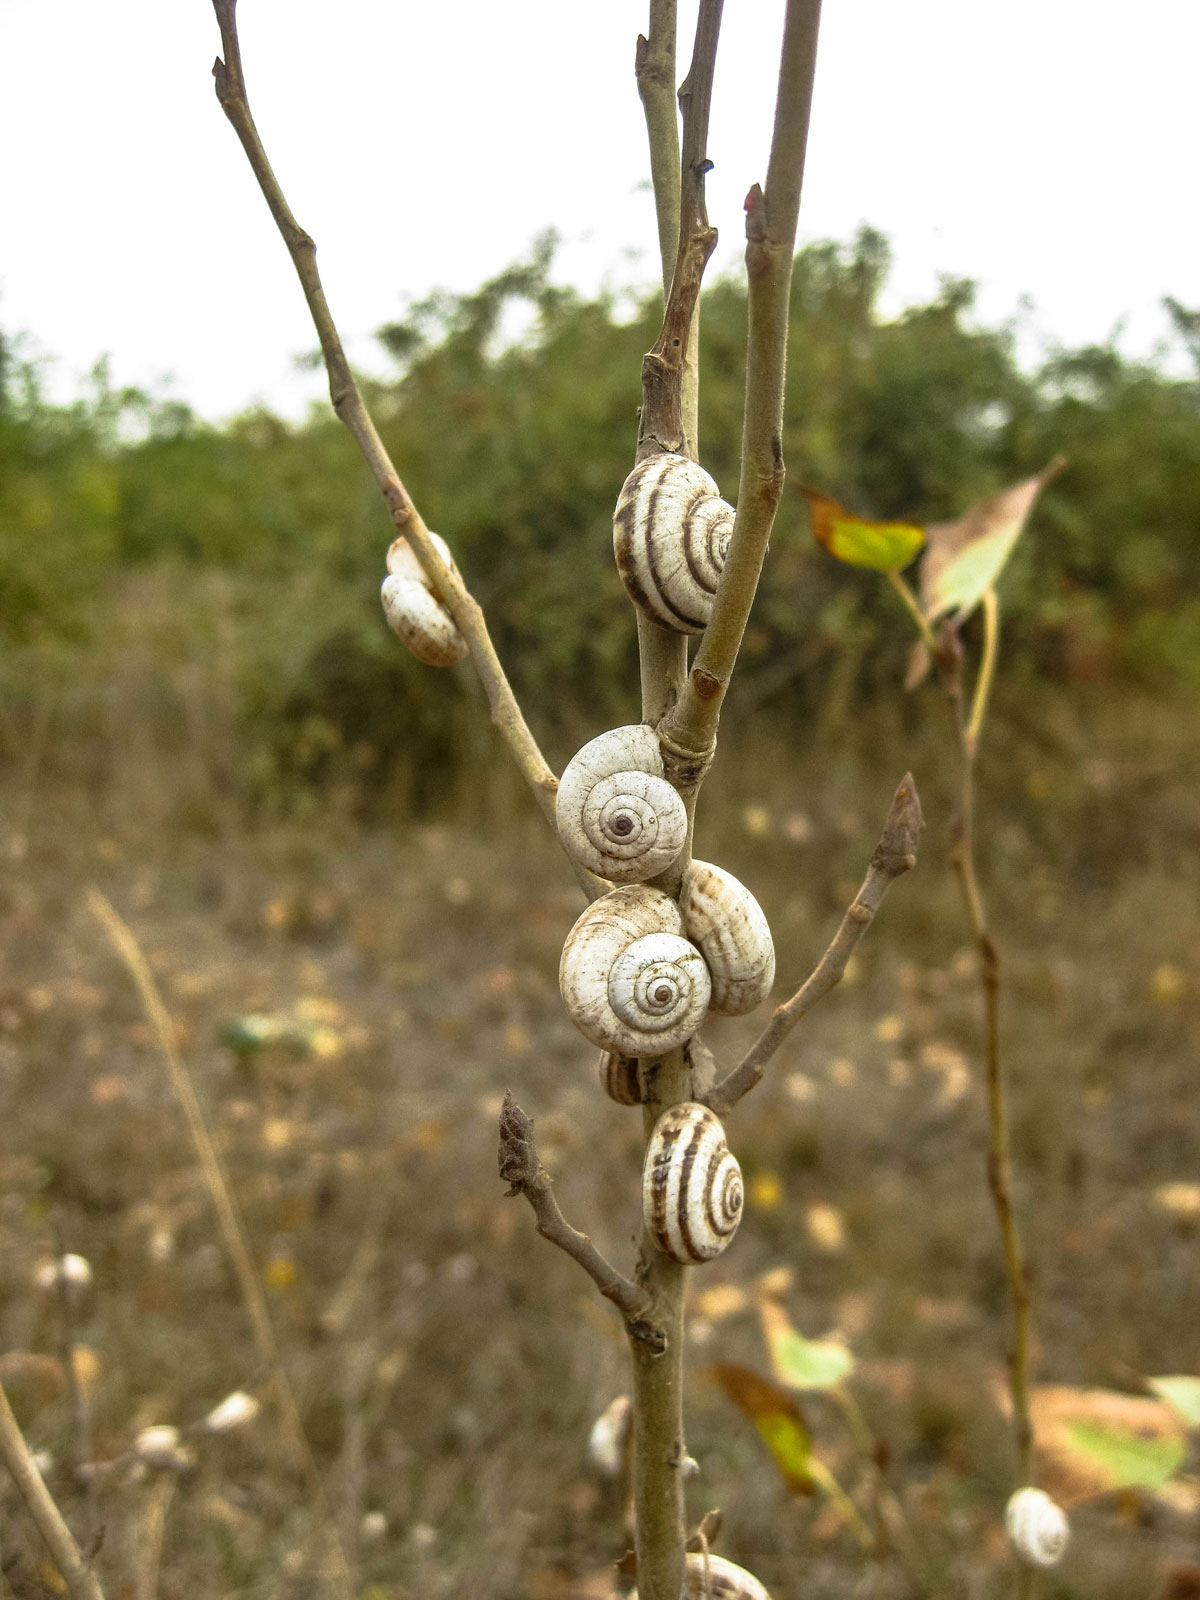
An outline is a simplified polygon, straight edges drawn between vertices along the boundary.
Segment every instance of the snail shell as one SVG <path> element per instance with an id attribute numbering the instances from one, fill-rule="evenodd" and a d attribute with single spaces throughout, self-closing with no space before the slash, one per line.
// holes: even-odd
<path id="1" fill-rule="evenodd" d="M 1029 1566 L 1052 1567 L 1063 1557 L 1069 1538 L 1069 1527 L 1066 1514 L 1044 1491 L 1033 1487 L 1023 1487 L 1011 1496 L 1006 1507 L 1005 1522 L 1007 1535 L 1015 1554 Z"/>
<path id="2" fill-rule="evenodd" d="M 567 936 L 560 963 L 560 989 L 570 1017 L 582 1034 L 604 1051 L 629 1056 L 654 1057 L 681 1045 L 698 1030 L 708 1006 L 712 986 L 701 954 L 683 936 L 679 908 L 668 896 L 643 884 L 616 888 L 586 908 Z"/>
<path id="3" fill-rule="evenodd" d="M 709 968 L 712 984 L 712 1009 L 725 1015 L 741 1015 L 754 1009 L 769 993 L 775 977 L 775 955 L 767 919 L 750 891 L 727 871 L 703 861 L 693 861 L 684 875 L 680 904 L 686 935 L 698 945 Z"/>
<path id="4" fill-rule="evenodd" d="M 687 813 L 678 792 L 665 780 L 657 735 L 648 725 L 640 724 L 614 729 L 590 741 L 570 760 L 561 778 L 556 803 L 556 823 L 570 855 L 601 876 L 618 883 L 642 882 L 662 872 L 678 855 L 687 837 Z"/>
<path id="5" fill-rule="evenodd" d="M 610 1052 L 601 1052 L 599 1064 L 600 1084 L 610 1099 L 621 1105 L 640 1105 L 642 1101 L 642 1092 L 637 1058 Z"/>
<path id="6" fill-rule="evenodd" d="M 436 666 L 452 666 L 466 657 L 467 645 L 449 612 L 433 594 L 422 570 L 406 540 L 399 537 L 389 548 L 387 556 L 388 576 L 382 585 L 381 597 L 388 626 L 420 661 Z M 449 548 L 440 536 L 431 532 L 430 536 L 448 567 L 457 573 Z"/>
<path id="7" fill-rule="evenodd" d="M 715 1600 L 772 1600 L 762 1583 L 750 1573 L 727 1559 L 713 1555 L 707 1556 L 707 1581 L 705 1556 L 698 1553 L 688 1553 L 686 1557 L 687 1583 L 686 1593 L 689 1600 L 703 1600 L 710 1596 Z M 637 1600 L 637 1590 L 629 1595 L 628 1600 Z"/>
<path id="8" fill-rule="evenodd" d="M 683 456 L 668 453 L 645 459 L 633 469 L 622 487 L 614 515 L 614 551 L 620 576 L 630 598 L 652 621 L 679 633 L 701 633 L 707 624 L 733 529 L 734 508 L 720 498 L 716 481 L 696 463 Z"/>
<path id="9" fill-rule="evenodd" d="M 684 1264 L 695 1264 L 712 1259 L 726 1248 L 739 1223 L 743 1204 L 743 1187 L 740 1167 L 727 1146 L 721 1122 L 708 1108 L 692 1101 L 669 1108 L 656 1124 L 647 1148 L 643 1177 L 643 1214 L 645 1225 L 661 1252 Z"/>

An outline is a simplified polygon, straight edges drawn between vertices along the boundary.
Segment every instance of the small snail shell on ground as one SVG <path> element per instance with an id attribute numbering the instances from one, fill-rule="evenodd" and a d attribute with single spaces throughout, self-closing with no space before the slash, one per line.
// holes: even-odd
<path id="1" fill-rule="evenodd" d="M 641 884 L 617 888 L 587 907 L 568 934 L 560 962 L 560 989 L 570 1017 L 582 1034 L 601 1049 L 626 1056 L 652 1057 L 681 1045 L 699 1029 L 710 1000 L 710 981 L 701 953 L 682 936 L 679 909 L 667 895 Z"/>
<path id="2" fill-rule="evenodd" d="M 712 979 L 712 1009 L 725 1015 L 742 1015 L 754 1009 L 769 993 L 775 977 L 775 957 L 772 937 L 764 913 L 750 891 L 728 872 L 703 861 L 693 861 L 684 876 L 680 902 L 686 935 L 700 947 Z"/>
<path id="3" fill-rule="evenodd" d="M 687 1600 L 698 1600 L 711 1594 L 712 1600 L 772 1600 L 760 1581 L 747 1571 L 724 1558 L 712 1555 L 707 1556 L 707 1576 L 705 1556 L 698 1553 L 688 1553 L 686 1557 L 687 1569 Z M 627 1600 L 637 1600 L 637 1591 L 633 1591 Z"/>
<path id="4" fill-rule="evenodd" d="M 678 855 L 687 837 L 687 813 L 678 792 L 665 780 L 657 735 L 648 725 L 640 724 L 614 729 L 590 741 L 569 762 L 561 777 L 556 803 L 556 821 L 561 838 L 572 856 L 596 873 L 616 883 L 642 882 L 662 872 Z"/>
<path id="5" fill-rule="evenodd" d="M 699 633 L 707 626 L 733 527 L 734 508 L 720 498 L 716 482 L 696 463 L 683 456 L 667 453 L 645 459 L 634 468 L 621 489 L 614 516 L 614 551 L 621 579 L 632 601 L 653 621 L 676 632 Z"/>
<path id="6" fill-rule="evenodd" d="M 695 1102 L 673 1106 L 658 1120 L 648 1144 L 643 1175 L 643 1213 L 645 1224 L 660 1251 L 685 1265 L 711 1260 L 725 1249 L 738 1225 L 743 1207 L 743 1187 L 740 1167 L 727 1146 L 721 1122 L 709 1109 Z"/>
<path id="7" fill-rule="evenodd" d="M 1006 1532 L 1014 1553 L 1029 1566 L 1048 1567 L 1057 1564 L 1064 1554 L 1069 1538 L 1069 1527 L 1066 1514 L 1044 1491 L 1033 1487 L 1025 1487 L 1015 1492 L 1009 1499 L 1005 1514 Z"/>
<path id="8" fill-rule="evenodd" d="M 449 612 L 433 594 L 424 574 L 406 539 L 400 538 L 392 542 L 387 554 L 388 577 L 383 582 L 381 597 L 388 626 L 420 661 L 436 666 L 452 666 L 466 657 L 467 645 Z M 449 548 L 440 536 L 431 532 L 429 536 L 449 568 L 457 573 Z"/>

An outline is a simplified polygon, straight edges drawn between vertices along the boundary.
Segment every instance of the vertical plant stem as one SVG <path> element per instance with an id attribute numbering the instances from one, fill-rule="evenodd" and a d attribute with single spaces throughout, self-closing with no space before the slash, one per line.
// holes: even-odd
<path id="1" fill-rule="evenodd" d="M 932 629 L 913 591 L 899 571 L 889 569 L 886 574 L 889 584 L 895 591 L 917 627 L 925 644 L 932 650 L 936 650 L 937 642 Z"/>
<path id="2" fill-rule="evenodd" d="M 960 750 L 959 816 L 950 854 L 978 954 L 984 1013 L 986 1086 L 988 1115 L 988 1182 L 999 1227 L 1012 1308 L 1012 1345 L 1009 1357 L 1009 1376 L 1020 1485 L 1032 1484 L 1032 1438 L 1028 1394 L 1031 1299 L 1012 1195 L 1012 1172 L 1006 1081 L 1001 1058 L 999 1023 L 1001 968 L 997 950 L 988 927 L 975 861 L 975 757 L 987 686 L 996 661 L 995 605 L 984 613 L 991 643 L 984 647 L 989 679 L 976 689 L 975 706 L 980 716 L 968 724 L 964 711 L 961 650 L 957 650 L 946 681 L 954 712 Z"/>
<path id="3" fill-rule="evenodd" d="M 0 1385 L 0 1459 L 10 1474 L 27 1511 L 42 1537 L 72 1600 L 104 1600 L 100 1584 L 82 1554 L 32 1458 L 3 1388 Z"/>

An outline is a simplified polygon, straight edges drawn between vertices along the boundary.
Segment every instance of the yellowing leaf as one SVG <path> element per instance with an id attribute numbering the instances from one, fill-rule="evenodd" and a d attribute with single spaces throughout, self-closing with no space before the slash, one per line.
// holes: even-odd
<path id="1" fill-rule="evenodd" d="M 814 1492 L 815 1484 L 810 1470 L 812 1443 L 806 1424 L 794 1400 L 787 1393 L 749 1369 L 730 1364 L 720 1364 L 712 1369 L 712 1375 L 725 1393 L 754 1424 L 789 1489 L 794 1493 L 808 1495 Z"/>
<path id="2" fill-rule="evenodd" d="M 1161 1400 L 1104 1390 L 1045 1385 L 1030 1390 L 1031 1416 L 1041 1464 L 1041 1482 L 1054 1499 L 1066 1507 L 1125 1486 L 1156 1490 L 1178 1469 L 1186 1454 L 1186 1431 L 1175 1411 Z"/>
<path id="3" fill-rule="evenodd" d="M 762 1325 L 774 1375 L 785 1385 L 794 1390 L 826 1390 L 834 1388 L 851 1374 L 854 1364 L 853 1355 L 846 1346 L 835 1340 L 814 1341 L 806 1339 L 792 1325 L 783 1307 L 776 1301 L 764 1297 L 760 1305 Z"/>
<path id="4" fill-rule="evenodd" d="M 829 553 L 845 563 L 881 571 L 897 571 L 910 564 L 925 542 L 925 531 L 917 525 L 898 522 L 873 522 L 855 516 L 830 497 L 800 486 L 808 504 L 814 537 Z"/>
<path id="5" fill-rule="evenodd" d="M 1111 1488 L 1137 1487 L 1152 1490 L 1161 1487 L 1180 1466 L 1186 1454 L 1186 1446 L 1181 1440 L 1166 1438 L 1144 1438 L 1132 1432 L 1088 1422 L 1075 1422 L 1066 1425 L 1066 1436 L 1074 1447 L 1086 1455 L 1109 1478 Z"/>
<path id="6" fill-rule="evenodd" d="M 1176 1376 L 1153 1377 L 1147 1380 L 1150 1386 L 1183 1420 L 1190 1428 L 1200 1428 L 1200 1377 L 1182 1375 Z"/>
<path id="7" fill-rule="evenodd" d="M 978 605 L 985 592 L 994 585 L 1011 554 L 1041 488 L 1066 465 L 1064 457 L 1055 457 L 1042 472 L 1026 479 L 988 499 L 975 503 L 959 520 L 929 526 L 928 546 L 921 570 L 921 588 L 924 610 L 931 621 L 953 612 L 963 619 Z"/>

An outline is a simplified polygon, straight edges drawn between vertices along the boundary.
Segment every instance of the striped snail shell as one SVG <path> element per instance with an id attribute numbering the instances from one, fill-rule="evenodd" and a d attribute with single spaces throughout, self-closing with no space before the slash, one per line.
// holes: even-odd
<path id="1" fill-rule="evenodd" d="M 740 1167 L 727 1146 L 723 1126 L 713 1112 L 696 1102 L 687 1102 L 670 1108 L 657 1122 L 648 1144 L 643 1175 L 643 1214 L 645 1225 L 661 1252 L 684 1264 L 695 1264 L 712 1259 L 726 1248 L 739 1223 L 743 1204 L 743 1187 Z"/>
<path id="2" fill-rule="evenodd" d="M 754 1009 L 769 993 L 775 977 L 775 953 L 766 917 L 751 892 L 727 871 L 697 859 L 685 871 L 680 901 L 686 935 L 698 945 L 708 966 L 712 982 L 712 1009 L 725 1015 L 742 1015 Z"/>
<path id="3" fill-rule="evenodd" d="M 754 1600 L 772 1600 L 767 1590 L 751 1573 L 722 1557 L 691 1552 L 686 1555 L 687 1593 L 688 1600 Z M 637 1600 L 637 1590 L 628 1595 L 628 1600 Z"/>
<path id="4" fill-rule="evenodd" d="M 1009 1498 L 1005 1514 L 1006 1532 L 1013 1551 L 1025 1564 L 1036 1567 L 1052 1567 L 1063 1557 L 1069 1538 L 1069 1527 L 1066 1515 L 1047 1493 L 1034 1487 L 1023 1487 Z"/>
<path id="5" fill-rule="evenodd" d="M 666 453 L 645 459 L 634 468 L 621 489 L 614 516 L 614 551 L 621 579 L 633 603 L 654 622 L 673 631 L 692 634 L 702 632 L 707 624 L 733 529 L 734 508 L 720 498 L 716 482 L 698 464 L 681 455 Z"/>
<path id="6" fill-rule="evenodd" d="M 618 883 L 642 882 L 662 872 L 678 855 L 687 837 L 687 814 L 681 797 L 665 778 L 657 734 L 646 724 L 636 724 L 612 730 L 590 741 L 573 757 L 562 774 L 556 801 L 556 820 L 560 836 L 571 855 L 599 875 Z"/>
<path id="7" fill-rule="evenodd" d="M 668 896 L 645 885 L 628 885 L 613 890 L 586 908 L 567 936 L 560 963 L 560 989 L 570 1017 L 583 1036 L 603 1050 L 628 1056 L 653 1057 L 678 1047 L 698 1030 L 711 998 L 709 975 L 699 951 L 682 936 L 682 922 L 677 905 Z"/>
<path id="8" fill-rule="evenodd" d="M 398 538 L 389 548 L 387 556 L 388 575 L 382 584 L 381 597 L 388 626 L 417 658 L 429 665 L 442 666 L 454 665 L 467 655 L 467 645 L 449 612 L 433 594 L 424 574 L 406 539 Z M 431 532 L 429 536 L 448 567 L 457 573 L 448 545 L 442 537 Z"/>
<path id="9" fill-rule="evenodd" d="M 643 1103 L 638 1058 L 615 1053 L 602 1051 L 599 1063 L 599 1076 L 601 1085 L 610 1099 L 621 1105 L 639 1105 Z"/>

